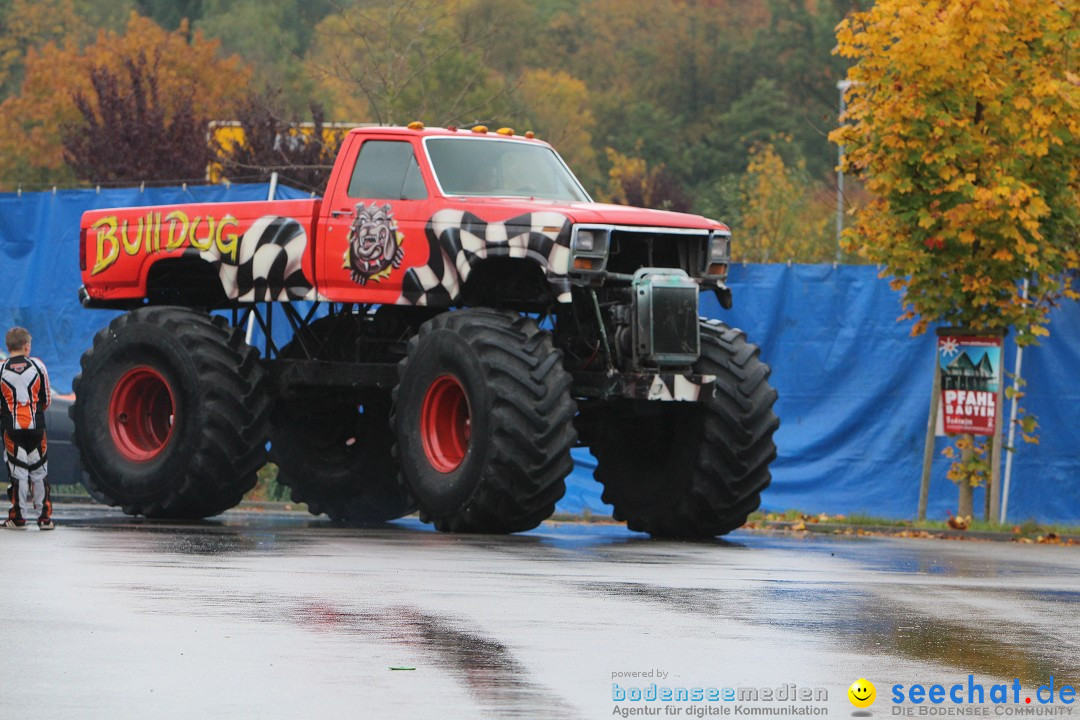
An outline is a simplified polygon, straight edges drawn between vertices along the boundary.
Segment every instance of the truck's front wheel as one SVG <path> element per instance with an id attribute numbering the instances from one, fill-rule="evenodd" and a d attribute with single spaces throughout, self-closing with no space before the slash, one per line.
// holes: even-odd
<path id="1" fill-rule="evenodd" d="M 133 515 L 175 518 L 204 518 L 235 506 L 255 482 L 255 474 L 265 461 L 265 442 L 270 408 L 265 379 L 255 351 L 244 343 L 242 333 L 232 331 L 222 319 L 180 308 L 146 307 L 119 316 L 95 337 L 93 347 L 82 356 L 82 371 L 74 380 L 75 403 L 69 409 L 90 495 Z"/>
<path id="2" fill-rule="evenodd" d="M 760 495 L 770 482 L 769 464 L 777 454 L 772 437 L 780 422 L 771 410 L 778 394 L 768 383 L 769 367 L 759 359 L 758 347 L 748 343 L 743 333 L 714 320 L 701 324 L 701 355 L 694 372 L 716 376 L 715 394 L 699 402 L 652 404 L 645 413 L 601 411 L 591 449 L 597 460 L 596 479 L 604 485 L 603 500 L 614 506 L 615 519 L 626 521 L 629 528 L 657 536 L 702 538 L 724 534 L 742 525 L 760 503 Z"/>
<path id="3" fill-rule="evenodd" d="M 403 482 L 417 500 L 422 518 L 444 531 L 506 533 L 530 529 L 549 516 L 565 491 L 564 479 L 573 467 L 569 451 L 577 438 L 572 422 L 576 407 L 569 393 L 571 378 L 562 366 L 562 354 L 553 347 L 550 335 L 529 318 L 490 310 L 472 309 L 445 313 L 425 323 L 409 344 L 407 357 L 400 364 L 400 383 L 395 392 L 395 429 Z"/>

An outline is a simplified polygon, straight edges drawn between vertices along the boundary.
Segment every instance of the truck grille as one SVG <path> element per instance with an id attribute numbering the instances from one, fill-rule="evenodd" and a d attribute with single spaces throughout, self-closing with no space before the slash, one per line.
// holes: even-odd
<path id="1" fill-rule="evenodd" d="M 607 268 L 609 272 L 631 275 L 637 270 L 644 267 L 671 268 L 683 269 L 691 277 L 700 275 L 704 269 L 708 242 L 708 233 L 703 231 L 699 234 L 690 234 L 659 231 L 639 231 L 617 228 L 612 231 L 611 246 Z"/>
<path id="2" fill-rule="evenodd" d="M 658 358 L 675 357 L 681 359 L 685 357 L 696 357 L 700 351 L 698 331 L 698 297 L 696 288 L 676 287 L 672 288 L 658 287 L 653 289 L 652 312 L 654 323 L 652 329 L 652 354 Z"/>

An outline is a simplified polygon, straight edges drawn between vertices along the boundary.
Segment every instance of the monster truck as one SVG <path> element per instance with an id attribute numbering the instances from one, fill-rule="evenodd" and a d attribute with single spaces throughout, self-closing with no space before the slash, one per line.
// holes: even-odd
<path id="1" fill-rule="evenodd" d="M 342 144 L 324 197 L 302 200 L 151 207 L 88 211 L 80 224 L 84 307 L 123 309 L 83 355 L 71 413 L 88 489 L 98 500 L 147 517 L 203 518 L 238 504 L 268 458 L 278 465 L 278 480 L 314 513 L 349 523 L 382 522 L 414 512 L 443 531 L 507 533 L 530 529 L 552 514 L 572 468 L 571 447 L 590 447 L 605 500 L 629 527 L 659 536 L 710 537 L 738 528 L 759 504 L 775 451 L 775 392 L 768 383 L 769 369 L 741 331 L 699 316 L 699 292 L 713 292 L 727 308 L 730 231 L 721 223 L 692 215 L 594 203 L 553 148 L 526 132 L 426 128 L 418 124 L 354 129 Z M 262 329 L 261 353 L 244 340 L 249 321 Z"/>

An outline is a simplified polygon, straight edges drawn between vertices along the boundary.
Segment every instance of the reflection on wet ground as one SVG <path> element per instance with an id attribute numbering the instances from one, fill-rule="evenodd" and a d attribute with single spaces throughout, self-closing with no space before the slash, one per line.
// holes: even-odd
<path id="1" fill-rule="evenodd" d="M 180 716 L 304 716 L 572 718 L 610 716 L 613 672 L 661 669 L 677 684 L 828 687 L 832 713 L 849 715 L 843 690 L 857 676 L 872 678 L 882 694 L 891 682 L 954 682 L 972 674 L 985 683 L 1019 678 L 1027 688 L 1049 681 L 1080 683 L 1079 553 L 1072 548 L 869 538 L 799 537 L 738 532 L 726 539 L 705 543 L 656 542 L 619 526 L 550 524 L 516 537 L 444 536 L 410 518 L 380 528 L 344 528 L 298 514 L 232 513 L 204 523 L 184 524 L 127 519 L 107 510 L 92 508 L 57 512 L 63 525 L 55 534 L 0 533 L 9 607 L 33 598 L 43 630 L 17 623 L 6 639 L 16 645 L 45 643 L 30 663 L 66 684 L 65 701 L 78 717 L 115 717 L 119 695 L 152 691 Z M 28 686 L 0 681 L 0 718 L 30 699 Z M 198 682 L 202 693 L 184 692 L 184 681 Z"/>

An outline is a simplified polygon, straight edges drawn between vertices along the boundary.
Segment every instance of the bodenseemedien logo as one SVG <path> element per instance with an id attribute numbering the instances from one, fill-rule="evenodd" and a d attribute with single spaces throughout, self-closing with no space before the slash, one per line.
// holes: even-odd
<path id="1" fill-rule="evenodd" d="M 612 682 L 611 697 L 614 705 L 612 714 L 625 718 L 644 715 L 701 718 L 716 716 L 801 717 L 824 716 L 828 714 L 828 690 L 823 687 L 810 687 L 787 683 L 776 686 L 743 686 L 659 684 L 653 682 L 643 686 Z M 656 677 L 666 680 L 668 673 L 632 672 L 612 672 L 613 678 L 634 677 Z"/>

